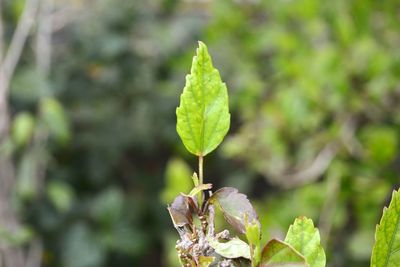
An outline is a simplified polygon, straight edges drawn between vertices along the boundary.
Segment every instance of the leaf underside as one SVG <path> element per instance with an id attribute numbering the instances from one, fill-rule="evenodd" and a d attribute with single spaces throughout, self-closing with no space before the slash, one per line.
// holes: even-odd
<path id="1" fill-rule="evenodd" d="M 376 229 L 375 238 L 375 244 L 373 248 L 372 256 L 371 261 L 371 267 L 396 267 L 400 266 L 400 195 L 399 191 L 394 191 L 392 197 L 390 204 L 388 208 L 384 207 L 383 215 L 379 224 Z"/>
<path id="2" fill-rule="evenodd" d="M 261 267 L 285 266 L 288 267 L 306 267 L 310 265 L 306 264 L 306 259 L 298 252 L 292 247 L 288 244 L 276 239 L 273 239 L 267 243 L 262 252 Z"/>
<path id="3" fill-rule="evenodd" d="M 306 260 L 310 267 L 324 267 L 326 264 L 326 258 L 325 253 L 320 243 L 320 237 L 318 229 L 314 227 L 312 220 L 304 217 L 300 217 L 295 220 L 294 224 L 290 226 L 285 241 L 287 243 L 297 250 L 298 252 L 306 258 Z"/>
<path id="4" fill-rule="evenodd" d="M 244 234 L 246 231 L 246 220 L 250 223 L 255 223 L 259 225 L 258 215 L 245 194 L 239 193 L 237 189 L 232 187 L 223 187 L 215 192 L 210 198 L 209 201 L 211 203 L 216 203 L 221 210 L 227 222 L 231 225 L 240 233 Z"/>
<path id="5" fill-rule="evenodd" d="M 199 47 L 196 55 L 193 59 L 191 73 L 186 76 L 186 84 L 180 99 L 180 106 L 176 109 L 177 119 L 177 131 L 188 151 L 198 156 L 205 156 L 216 148 L 222 141 L 229 129 L 230 123 L 230 116 L 228 104 L 228 97 L 226 85 L 222 82 L 218 70 L 213 67 L 211 58 L 208 53 L 206 45 L 199 41 Z"/>
<path id="6" fill-rule="evenodd" d="M 249 245 L 245 242 L 238 238 L 234 238 L 224 243 L 219 242 L 216 240 L 212 239 L 208 239 L 210 246 L 214 249 L 216 253 L 226 258 L 231 258 L 229 259 L 244 257 L 242 258 L 250 259 L 250 250 Z"/>
<path id="7" fill-rule="evenodd" d="M 175 227 L 182 227 L 186 225 L 192 224 L 192 218 L 190 209 L 189 204 L 189 198 L 186 196 L 180 195 L 175 198 L 175 199 L 172 204 L 168 207 L 168 210 L 172 220 Z"/>

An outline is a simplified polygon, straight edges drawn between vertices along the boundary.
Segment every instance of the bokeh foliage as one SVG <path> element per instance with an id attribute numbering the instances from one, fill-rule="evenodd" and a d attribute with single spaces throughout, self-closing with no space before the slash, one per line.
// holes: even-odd
<path id="1" fill-rule="evenodd" d="M 183 147 L 175 130 L 175 112 L 197 40 L 205 42 L 229 90 L 232 127 L 220 150 L 206 159 L 205 182 L 238 187 L 255 202 L 264 227 L 265 239 L 282 236 L 295 217 L 306 215 L 318 223 L 330 266 L 367 266 L 372 248 L 375 226 L 392 189 L 399 185 L 400 89 L 400 22 L 398 1 L 352 0 L 325 1 L 309 0 L 287 1 L 248 0 L 238 1 L 189 1 L 167 0 L 135 1 L 115 0 L 77 1 L 57 1 L 56 8 L 74 7 L 67 25 L 54 33 L 51 75 L 47 78 L 40 76 L 33 63 L 32 38 L 26 48 L 11 85 L 10 101 L 13 115 L 13 153 L 18 169 L 15 205 L 28 228 L 16 244 L 34 234 L 44 241 L 43 265 L 76 267 L 111 266 L 174 266 L 174 235 L 165 206 L 177 192 L 188 190 L 196 164 Z M 6 33 L 15 28 L 24 0 L 5 2 Z M 44 188 L 34 185 L 35 167 L 46 164 Z M 33 146 L 29 140 L 46 135 L 45 145 Z M 316 171 L 298 175 L 310 168 L 322 154 Z"/>

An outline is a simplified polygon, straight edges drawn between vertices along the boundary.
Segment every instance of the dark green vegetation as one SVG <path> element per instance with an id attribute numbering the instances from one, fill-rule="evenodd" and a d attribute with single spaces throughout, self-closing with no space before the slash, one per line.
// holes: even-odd
<path id="1" fill-rule="evenodd" d="M 302 0 L 298 1 L 132 1 L 118 0 L 76 1 L 54 1 L 57 13 L 52 40 L 52 60 L 49 76 L 39 75 L 36 63 L 36 26 L 32 30 L 12 80 L 9 100 L 13 123 L 48 131 L 46 138 L 26 139 L 30 130 L 15 130 L 12 137 L 17 147 L 12 153 L 16 167 L 17 185 L 13 195 L 13 206 L 27 229 L 6 239 L 18 245 L 36 238 L 43 242 L 43 266 L 98 267 L 111 266 L 176 266 L 175 242 L 177 238 L 165 206 L 180 192 L 190 193 L 192 170 L 196 169 L 197 161 L 184 150 L 175 130 L 175 112 L 197 40 L 205 41 L 228 88 L 232 120 L 230 132 L 218 150 L 207 157 L 204 177 L 216 187 L 233 186 L 249 196 L 259 215 L 263 234 L 262 244 L 274 237 L 283 238 L 294 218 L 303 215 L 313 219 L 320 231 L 329 266 L 369 266 L 375 228 L 393 189 L 399 186 L 400 108 L 399 104 L 400 49 L 399 9 L 397 0 L 331 1 Z M 7 0 L 3 4 L 4 40 L 7 45 L 24 6 L 24 0 Z"/>

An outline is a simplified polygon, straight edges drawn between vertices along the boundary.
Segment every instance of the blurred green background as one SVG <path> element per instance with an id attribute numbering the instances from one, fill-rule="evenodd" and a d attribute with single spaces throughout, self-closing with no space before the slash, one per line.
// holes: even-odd
<path id="1" fill-rule="evenodd" d="M 328 1 L 306 0 L 214 0 L 96 0 L 41 0 L 30 32 L 11 80 L 8 100 L 11 120 L 9 133 L 0 150 L 1 154 L 11 155 L 15 176 L 10 202 L 22 226 L 15 232 L 0 231 L 0 238 L 11 246 L 26 248 L 33 242 L 40 242 L 39 258 L 40 266 L 89 267 L 161 266 L 178 267 L 174 246 L 177 236 L 165 207 L 180 192 L 189 192 L 191 185 L 190 175 L 197 169 L 197 159 L 186 151 L 175 130 L 175 110 L 199 39 L 206 43 L 214 61 L 228 87 L 232 119 L 230 132 L 220 147 L 205 159 L 205 181 L 214 183 L 214 187 L 232 186 L 249 195 L 263 223 L 264 239 L 283 236 L 295 217 L 305 215 L 311 217 L 319 227 L 327 254 L 328 266 L 368 266 L 376 225 L 393 189 L 399 187 L 400 155 L 400 31 L 399 0 L 347 0 Z M 26 5 L 25 0 L 2 0 L 3 37 L 4 47 L 8 46 Z"/>

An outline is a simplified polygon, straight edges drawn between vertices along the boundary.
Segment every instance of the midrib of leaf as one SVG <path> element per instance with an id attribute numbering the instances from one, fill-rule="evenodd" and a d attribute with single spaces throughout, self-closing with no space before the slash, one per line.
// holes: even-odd
<path id="1" fill-rule="evenodd" d="M 205 121 L 205 100 L 204 91 L 205 89 L 204 84 L 204 80 L 205 56 L 205 52 L 204 54 L 205 48 L 203 48 L 202 51 L 202 62 L 201 67 L 202 65 L 201 72 L 201 84 L 202 106 L 201 104 L 202 112 L 202 120 L 201 139 L 201 150 L 200 155 L 201 157 L 204 151 L 204 139 Z"/>
<path id="2" fill-rule="evenodd" d="M 301 254 L 304 254 L 304 249 L 305 251 L 304 244 L 304 235 L 305 231 L 304 227 L 304 223 L 302 220 L 301 227 L 301 231 L 302 229 L 301 234 Z"/>
<path id="3" fill-rule="evenodd" d="M 229 129 L 230 119 L 227 95 L 226 97 L 226 86 L 222 82 L 218 72 L 212 65 L 212 60 L 207 51 L 207 47 L 200 41 L 197 54 L 193 59 L 191 72 L 187 77 L 186 86 L 181 96 L 181 103 L 177 110 L 177 130 L 184 144 L 189 151 L 197 156 L 202 157 L 212 151 L 219 145 Z M 191 91 L 186 93 L 185 90 Z M 185 108 L 181 107 L 186 104 Z"/>
<path id="4" fill-rule="evenodd" d="M 400 216 L 397 207 L 397 202 L 395 198 L 394 201 L 394 208 L 397 214 L 397 216 L 396 225 L 394 231 L 394 235 L 393 233 L 390 241 L 388 245 L 389 245 L 388 250 L 389 248 L 389 253 L 387 253 L 385 263 L 385 267 L 388 266 L 390 258 L 393 253 L 391 250 L 392 250 L 393 245 L 396 234 L 395 233 L 397 232 L 400 222 Z M 387 228 L 385 226 L 385 233 Z M 386 237 L 386 234 L 385 235 Z"/>

